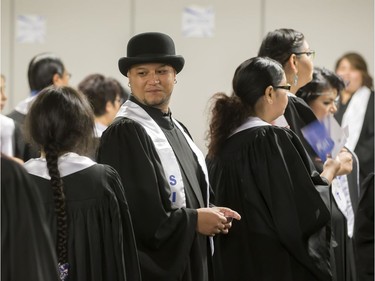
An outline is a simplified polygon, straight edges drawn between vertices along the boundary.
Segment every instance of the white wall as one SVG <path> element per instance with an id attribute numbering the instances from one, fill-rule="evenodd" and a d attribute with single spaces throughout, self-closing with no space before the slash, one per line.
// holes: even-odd
<path id="1" fill-rule="evenodd" d="M 232 77 L 235 69 L 243 60 L 256 55 L 262 39 L 268 31 L 284 27 L 296 29 L 304 33 L 312 49 L 317 50 L 316 65 L 333 69 L 336 59 L 347 51 L 356 51 L 362 54 L 368 63 L 371 74 L 374 74 L 374 0 L 282 0 L 236 0 L 232 1 L 212 0 L 191 1 L 161 0 L 157 1 L 141 0 L 68 0 L 62 1 L 40 0 L 1 0 L 1 72 L 7 76 L 7 92 L 10 97 L 5 113 L 9 112 L 17 103 L 28 95 L 27 68 L 28 63 L 35 54 L 46 51 L 52 51 L 61 56 L 69 72 L 73 74 L 71 83 L 74 87 L 89 73 L 98 72 L 117 78 L 127 87 L 127 79 L 120 74 L 117 67 L 118 58 L 126 55 L 127 40 L 134 34 L 147 31 L 158 31 L 168 33 L 175 41 L 177 53 L 185 57 L 186 63 L 182 72 L 178 75 L 171 106 L 173 115 L 185 124 L 200 148 L 206 152 L 205 133 L 208 123 L 208 101 L 213 94 L 221 90 L 230 94 Z M 205 7 L 213 7 L 215 14 L 215 32 L 213 38 L 186 38 L 181 33 L 181 19 L 183 8 L 195 4 Z M 47 34 L 45 44 L 20 44 L 16 39 L 16 16 L 32 14 L 45 16 L 47 20 Z"/>

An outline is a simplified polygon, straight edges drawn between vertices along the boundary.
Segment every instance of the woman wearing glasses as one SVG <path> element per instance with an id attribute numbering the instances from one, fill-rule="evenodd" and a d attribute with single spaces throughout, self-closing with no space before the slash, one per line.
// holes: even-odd
<path id="1" fill-rule="evenodd" d="M 289 95 L 288 104 L 283 115 L 273 122 L 277 126 L 288 127 L 299 137 L 311 160 L 311 173 L 315 171 L 321 172 L 321 161 L 315 161 L 320 158 L 304 137 L 301 129 L 307 125 L 317 120 L 314 113 L 305 101 L 295 95 L 298 90 L 312 80 L 313 74 L 313 59 L 315 52 L 311 50 L 304 36 L 301 32 L 291 29 L 278 29 L 268 33 L 264 39 L 258 52 L 258 56 L 266 56 L 276 60 L 283 66 L 287 80 L 292 85 Z M 349 174 L 352 170 L 352 157 L 350 153 L 344 150 L 340 153 L 341 168 L 336 175 L 342 175 Z M 328 188 L 319 190 L 322 198 L 328 198 L 325 202 L 329 209 L 335 208 Z M 331 247 L 331 258 L 330 265 L 332 269 L 332 274 L 334 278 L 336 274 L 335 267 L 335 261 L 333 251 L 334 242 L 332 240 Z M 329 221 L 324 231 L 329 233 L 332 226 Z"/>
<path id="2" fill-rule="evenodd" d="M 268 58 L 257 57 L 245 61 L 236 69 L 233 80 L 233 93 L 230 97 L 221 92 L 215 95 L 208 137 L 210 142 L 207 160 L 211 184 L 215 192 L 215 204 L 225 204 L 239 211 L 243 219 L 233 224 L 230 235 L 215 237 L 214 267 L 216 280 L 253 280 L 262 281 L 267 280 L 292 281 L 332 280 L 327 266 L 328 247 L 326 237 L 321 235 L 320 229 L 326 225 L 330 218 L 329 212 L 314 185 L 319 185 L 326 188 L 340 168 L 340 161 L 329 158 L 324 164 L 324 170 L 320 175 L 316 172 L 311 175 L 309 171 L 310 160 L 299 139 L 291 130 L 271 125 L 271 122 L 283 114 L 288 103 L 288 92 L 290 88 L 282 66 L 277 62 Z"/>
<path id="3" fill-rule="evenodd" d="M 313 60 L 315 52 L 311 50 L 304 36 L 301 32 L 291 29 L 278 29 L 268 33 L 262 42 L 258 55 L 262 57 L 269 57 L 279 62 L 283 67 L 287 81 L 292 86 L 288 95 L 289 99 L 288 105 L 283 116 L 273 122 L 274 124 L 285 127 L 288 127 L 292 130 L 304 141 L 302 133 L 300 129 L 311 122 L 317 119 L 309 107 L 300 99 L 294 96 L 298 89 L 311 81 L 313 72 Z M 304 142 L 305 147 L 308 146 L 308 142 Z"/>

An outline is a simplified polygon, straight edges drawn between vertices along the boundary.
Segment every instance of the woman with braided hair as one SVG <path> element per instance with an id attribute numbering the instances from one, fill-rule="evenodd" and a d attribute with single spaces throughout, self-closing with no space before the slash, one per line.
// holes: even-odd
<path id="1" fill-rule="evenodd" d="M 26 120 L 26 130 L 31 141 L 40 147 L 42 154 L 41 158 L 30 159 L 24 166 L 35 181 L 39 188 L 46 211 L 48 223 L 55 243 L 61 280 L 90 280 L 94 281 L 111 280 L 140 280 L 138 259 L 130 216 L 121 181 L 116 171 L 111 166 L 98 164 L 87 157 L 82 155 L 89 151 L 93 142 L 94 119 L 92 110 L 84 95 L 70 87 L 59 87 L 51 86 L 41 91 L 32 105 Z"/>

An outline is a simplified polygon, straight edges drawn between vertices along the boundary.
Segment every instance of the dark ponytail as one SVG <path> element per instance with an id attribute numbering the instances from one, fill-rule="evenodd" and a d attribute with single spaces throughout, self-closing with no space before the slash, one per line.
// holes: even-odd
<path id="1" fill-rule="evenodd" d="M 209 140 L 208 151 L 208 159 L 213 158 L 221 148 L 226 140 L 234 131 L 237 128 L 244 123 L 247 118 L 252 114 L 256 103 L 264 94 L 266 88 L 271 85 L 278 85 L 285 76 L 281 64 L 271 58 L 256 57 L 244 61 L 236 70 L 232 81 L 233 93 L 230 97 L 221 92 L 213 96 L 214 102 L 212 109 L 212 115 L 207 138 Z"/>
<path id="2" fill-rule="evenodd" d="M 249 108 L 245 104 L 241 102 L 240 98 L 233 94 L 230 97 L 223 93 L 217 93 L 211 98 L 214 103 L 211 110 L 211 114 L 212 116 L 207 137 L 209 143 L 208 148 L 208 158 L 213 157 L 218 151 L 230 134 L 238 127 L 242 124 L 249 115 Z"/>

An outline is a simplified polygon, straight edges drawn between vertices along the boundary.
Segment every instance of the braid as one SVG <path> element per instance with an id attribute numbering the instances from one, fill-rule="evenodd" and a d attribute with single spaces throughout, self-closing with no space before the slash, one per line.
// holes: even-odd
<path id="1" fill-rule="evenodd" d="M 55 204 L 55 211 L 57 219 L 57 243 L 56 247 L 58 259 L 58 262 L 61 264 L 67 263 L 67 224 L 67 217 L 65 197 L 63 190 L 63 185 L 58 168 L 58 148 L 54 145 L 50 144 L 45 147 L 47 166 L 51 179 L 51 183 L 53 191 L 53 195 Z"/>

